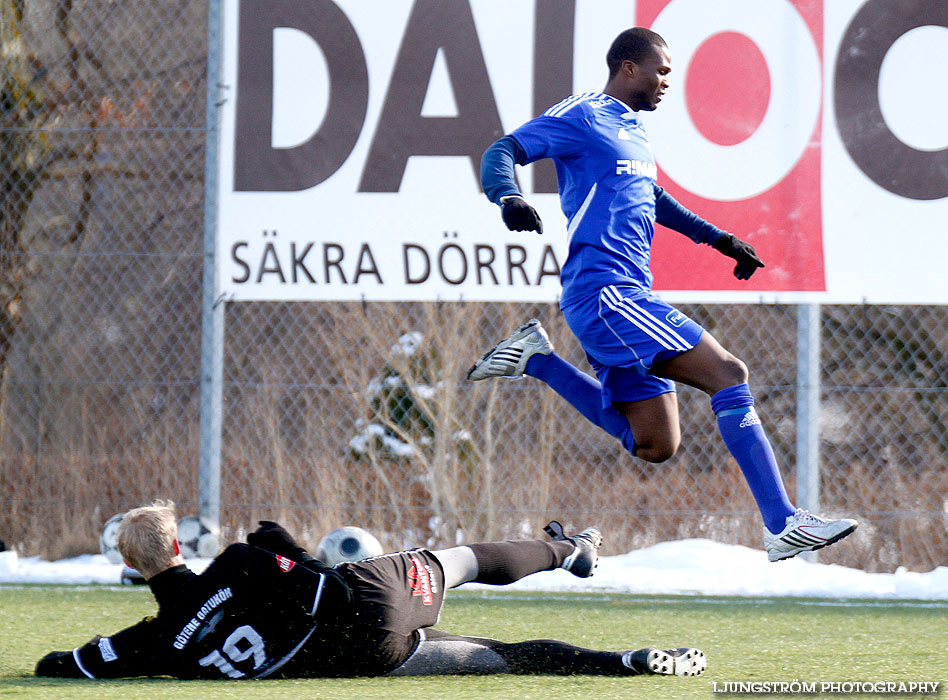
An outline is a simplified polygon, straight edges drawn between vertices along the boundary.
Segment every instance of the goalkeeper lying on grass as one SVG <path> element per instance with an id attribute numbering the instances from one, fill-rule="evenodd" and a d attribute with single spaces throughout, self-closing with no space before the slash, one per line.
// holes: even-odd
<path id="1" fill-rule="evenodd" d="M 431 628 L 438 620 L 446 589 L 468 582 L 503 585 L 539 571 L 562 568 L 580 577 L 592 576 L 602 536 L 594 527 L 568 538 L 557 528 L 548 529 L 555 541 L 529 540 L 474 544 L 435 551 L 419 549 L 326 567 L 307 553 L 281 526 L 267 521 L 247 537 L 248 543 L 228 546 L 200 576 L 188 570 L 180 553 L 173 504 L 159 501 L 126 513 L 118 533 L 118 547 L 127 563 L 142 572 L 157 601 L 159 613 L 109 637 L 97 637 L 70 652 L 50 652 L 37 663 L 37 676 L 105 678 L 171 675 L 181 679 L 327 677 L 480 673 L 633 675 L 641 674 L 698 675 L 706 669 L 705 653 L 693 648 L 662 650 L 649 648 L 623 652 L 593 651 L 550 639 L 507 644 L 491 639 L 447 634 Z"/>

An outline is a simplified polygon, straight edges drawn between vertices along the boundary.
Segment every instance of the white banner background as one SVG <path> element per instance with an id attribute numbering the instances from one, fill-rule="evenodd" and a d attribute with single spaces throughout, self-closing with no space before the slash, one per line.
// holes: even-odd
<path id="1" fill-rule="evenodd" d="M 223 83 L 228 87 L 222 112 L 218 244 L 218 294 L 233 300 L 403 300 L 554 301 L 560 293 L 552 255 L 562 265 L 566 255 L 565 222 L 555 194 L 532 194 L 530 168 L 520 170 L 521 187 L 544 219 L 545 235 L 507 232 L 495 207 L 480 192 L 475 169 L 467 156 L 410 156 L 398 192 L 358 192 L 413 2 L 406 0 L 352 0 L 336 2 L 358 33 L 368 70 L 368 107 L 359 138 L 345 162 L 331 177 L 310 188 L 292 192 L 234 191 L 239 1 L 225 3 Z M 948 297 L 946 226 L 948 199 L 920 200 L 895 195 L 871 181 L 850 158 L 840 137 L 833 107 L 834 71 L 842 37 L 862 3 L 855 0 L 834 0 L 823 7 L 822 67 L 808 40 L 788 39 L 798 53 L 781 65 L 770 65 L 771 109 L 780 104 L 782 85 L 822 101 L 820 158 L 822 241 L 826 291 L 797 291 L 792 283 L 770 288 L 763 274 L 754 290 L 658 288 L 669 301 L 820 301 L 826 303 L 947 303 Z M 948 147 L 948 78 L 943 70 L 948 54 L 948 28 L 929 25 L 905 34 L 887 54 L 879 80 L 879 100 L 888 126 L 899 139 L 918 150 L 937 151 Z M 470 0 L 476 31 L 504 132 L 532 118 L 534 3 L 497 0 Z M 291 149 L 318 132 L 329 103 L 330 85 L 326 59 L 315 40 L 294 28 L 274 29 L 273 148 Z M 695 171 L 710 167 L 695 145 L 701 134 L 679 118 L 688 114 L 673 102 L 683 99 L 687 57 L 676 63 L 676 36 L 680 45 L 730 28 L 688 24 L 687 0 L 673 0 L 655 23 L 671 47 L 676 83 L 658 111 L 646 117 L 659 165 L 667 173 L 682 173 L 681 163 L 694 160 Z M 604 53 L 617 32 L 636 23 L 635 1 L 576 0 L 573 91 L 600 90 L 606 81 Z M 701 183 L 677 182 L 705 199 L 735 200 L 744 191 L 769 188 L 772 136 L 743 168 L 728 186 L 701 193 Z M 440 51 L 431 71 L 422 113 L 424 117 L 457 117 L 454 85 L 460 82 Z M 750 26 L 731 28 L 764 41 L 773 18 L 759 11 L 749 16 Z M 724 0 L 713 5 L 721 18 L 739 9 L 747 0 Z M 779 114 L 760 126 L 780 134 Z M 708 151 L 740 152 L 741 144 L 724 148 L 709 143 Z M 752 239 L 767 262 L 767 240 Z M 815 113 L 813 104 L 800 106 L 801 119 Z M 800 85 L 785 70 L 798 64 Z M 702 246 L 700 255 L 715 257 L 719 254 Z M 790 2 L 781 2 L 782 12 L 794 12 Z M 727 165 L 732 171 L 742 167 L 739 159 Z M 722 80 L 741 80 L 741 75 L 727 75 Z M 769 64 L 777 61 L 762 47 Z"/>

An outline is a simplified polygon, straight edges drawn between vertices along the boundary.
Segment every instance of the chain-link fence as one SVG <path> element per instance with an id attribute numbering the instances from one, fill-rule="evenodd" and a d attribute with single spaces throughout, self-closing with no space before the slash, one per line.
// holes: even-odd
<path id="1" fill-rule="evenodd" d="M 198 512 L 202 234 L 207 1 L 0 0 L 0 81 L 0 302 L 0 538 L 27 553 L 56 557 L 97 549 L 98 532 L 108 516 L 156 497 L 174 498 L 182 515 Z M 527 318 L 540 317 L 563 357 L 582 365 L 582 354 L 554 305 L 451 303 L 240 303 L 226 307 L 221 519 L 225 537 L 235 537 L 261 517 L 284 520 L 311 546 L 331 526 L 356 523 L 374 531 L 388 548 L 535 535 L 550 516 L 577 527 L 596 522 L 606 531 L 609 555 L 672 538 L 703 537 L 761 547 L 759 517 L 743 478 L 721 441 L 705 395 L 683 387 L 680 392 L 683 444 L 676 458 L 657 466 L 637 461 L 536 380 L 463 382 L 470 362 Z M 948 562 L 948 438 L 948 311 L 943 307 L 831 306 L 822 311 L 822 512 L 861 519 L 857 534 L 823 554 L 822 560 L 883 571 L 901 564 L 921 571 Z M 681 305 L 751 368 L 751 383 L 792 496 L 795 482 L 796 309 L 778 305 Z"/>
<path id="2" fill-rule="evenodd" d="M 3 372 L 0 430 L 4 502 L 0 537 L 29 551 L 56 554 L 92 549 L 101 522 L 124 504 L 162 493 L 187 497 L 196 467 L 200 319 L 207 3 L 188 0 L 117 2 L 105 0 L 0 0 L 0 368 Z"/>

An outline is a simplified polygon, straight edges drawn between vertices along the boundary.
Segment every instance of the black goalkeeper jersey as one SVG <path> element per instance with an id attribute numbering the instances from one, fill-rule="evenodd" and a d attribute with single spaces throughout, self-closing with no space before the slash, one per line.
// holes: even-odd
<path id="1" fill-rule="evenodd" d="M 97 637 L 72 652 L 54 652 L 38 662 L 38 675 L 104 678 L 167 675 L 183 679 L 262 678 L 276 673 L 308 643 L 321 622 L 332 626 L 332 620 L 344 615 L 348 597 L 346 585 L 336 572 L 312 562 L 303 565 L 291 559 L 245 544 L 233 544 L 227 548 L 198 576 L 182 565 L 158 574 L 148 581 L 160 608 L 157 614 L 109 637 Z"/>

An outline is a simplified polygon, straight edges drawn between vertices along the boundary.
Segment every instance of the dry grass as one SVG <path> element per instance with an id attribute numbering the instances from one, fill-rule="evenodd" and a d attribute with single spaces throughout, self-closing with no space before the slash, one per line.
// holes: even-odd
<path id="1" fill-rule="evenodd" d="M 471 361 L 529 316 L 540 315 L 562 355 L 579 364 L 584 359 L 557 311 L 549 306 L 473 304 L 280 305 L 265 314 L 280 321 L 264 327 L 252 306 L 233 311 L 226 380 L 223 470 L 223 524 L 225 537 L 239 537 L 260 518 L 283 520 L 311 548 L 328 528 L 357 523 L 377 533 L 386 547 L 439 546 L 482 540 L 536 536 L 549 517 L 575 527 L 595 522 L 607 533 L 606 553 L 614 554 L 673 538 L 702 537 L 760 547 L 760 521 L 745 481 L 720 441 L 706 397 L 692 390 L 680 391 L 684 445 L 674 460 L 655 466 L 632 459 L 614 440 L 584 421 L 566 402 L 534 380 L 469 383 L 460 381 Z M 182 515 L 196 512 L 198 452 L 197 403 L 192 390 L 177 413 L 149 415 L 148 397 L 62 393 L 58 415 L 70 417 L 69 440 L 35 449 L 7 427 L 0 476 L 0 537 L 31 554 L 59 557 L 95 549 L 101 524 L 114 513 L 158 496 L 176 499 Z M 826 512 L 860 518 L 863 526 L 845 544 L 826 550 L 823 561 L 889 572 L 899 565 L 925 571 L 948 561 L 944 494 L 948 492 L 948 471 L 938 458 L 939 442 L 912 445 L 914 451 L 934 458 L 918 464 L 879 444 L 879 417 L 864 393 L 848 415 L 867 414 L 865 435 L 855 419 L 825 446 L 823 496 Z M 793 353 L 782 343 L 754 371 L 755 393 L 793 496 Z M 433 443 L 426 444 L 391 418 L 371 410 L 368 387 L 388 362 L 410 383 L 427 383 L 434 391 L 412 397 L 433 422 Z M 376 453 L 358 462 L 346 457 L 346 447 L 363 418 L 385 421 L 416 449 L 413 458 L 395 460 Z M 421 332 L 438 377 L 418 377 L 409 359 L 391 354 L 400 334 Z M 747 357 L 762 324 L 743 319 L 714 333 L 737 333 L 736 352 Z M 460 428 L 469 432 L 475 449 L 463 456 L 451 438 Z M 765 307 L 765 323 L 776 326 L 788 315 L 782 308 Z M 272 361 L 295 345 L 307 351 Z M 926 397 L 926 416 L 939 407 Z M 257 328 L 258 336 L 241 333 L 240 328 Z"/>

